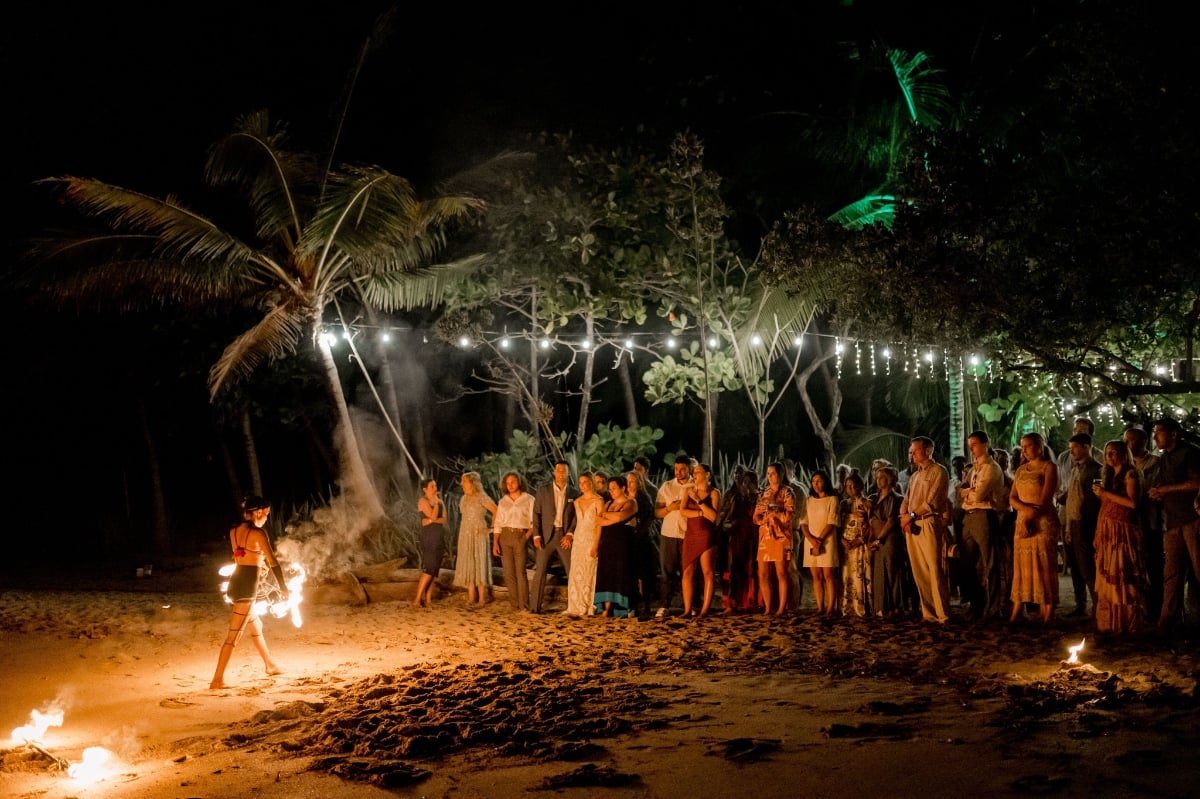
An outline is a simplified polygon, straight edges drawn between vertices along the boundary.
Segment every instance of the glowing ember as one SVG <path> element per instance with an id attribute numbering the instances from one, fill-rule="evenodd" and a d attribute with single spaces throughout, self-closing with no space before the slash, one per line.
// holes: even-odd
<path id="1" fill-rule="evenodd" d="M 64 716 L 62 711 L 52 711 L 48 713 L 43 713 L 37 710 L 32 710 L 30 717 L 30 723 L 12 730 L 11 737 L 15 743 L 27 743 L 41 740 L 48 728 L 52 726 L 58 727 L 62 725 Z"/>
<path id="2" fill-rule="evenodd" d="M 1084 646 L 1086 638 L 1080 641 L 1077 645 L 1069 647 L 1070 656 L 1066 663 L 1071 664 L 1075 664 L 1080 662 L 1078 657 Z"/>
<path id="3" fill-rule="evenodd" d="M 71 765 L 68 769 L 68 774 L 71 778 L 84 782 L 90 783 L 102 780 L 109 775 L 109 770 L 105 767 L 111 756 L 110 752 L 102 747 L 93 746 L 85 749 L 82 755 L 83 759 L 81 763 Z"/>

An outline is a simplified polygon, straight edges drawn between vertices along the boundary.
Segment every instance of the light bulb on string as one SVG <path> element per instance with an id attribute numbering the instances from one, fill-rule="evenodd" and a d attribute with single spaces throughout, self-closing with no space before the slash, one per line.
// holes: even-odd
<path id="1" fill-rule="evenodd" d="M 549 339 L 544 337 L 540 340 L 539 345 L 541 349 L 545 350 L 550 348 L 551 343 Z"/>
<path id="2" fill-rule="evenodd" d="M 860 343 L 857 339 L 855 342 L 855 369 L 857 377 L 862 375 L 861 367 L 861 348 Z"/>
<path id="3" fill-rule="evenodd" d="M 870 364 L 872 377 L 877 375 L 876 363 L 875 341 L 870 342 Z"/>
<path id="4" fill-rule="evenodd" d="M 752 335 L 751 340 L 751 344 L 754 346 L 760 346 L 762 343 L 762 339 L 760 335 L 756 333 Z"/>
<path id="5" fill-rule="evenodd" d="M 709 349 L 716 349 L 718 345 L 718 341 L 716 337 L 710 337 L 707 342 Z"/>
<path id="6" fill-rule="evenodd" d="M 511 340 L 506 336 L 502 336 L 498 343 L 501 350 L 508 350 L 511 345 Z"/>
<path id="7" fill-rule="evenodd" d="M 835 349 L 836 357 L 835 361 L 837 378 L 840 379 L 842 375 L 842 363 L 843 345 L 839 338 L 835 338 Z"/>
<path id="8" fill-rule="evenodd" d="M 632 339 L 626 339 L 624 343 L 624 347 L 628 350 L 633 350 L 634 346 L 634 343 Z"/>
<path id="9" fill-rule="evenodd" d="M 392 337 L 390 331 L 384 330 L 380 336 L 380 340 L 384 343 L 389 343 Z"/>

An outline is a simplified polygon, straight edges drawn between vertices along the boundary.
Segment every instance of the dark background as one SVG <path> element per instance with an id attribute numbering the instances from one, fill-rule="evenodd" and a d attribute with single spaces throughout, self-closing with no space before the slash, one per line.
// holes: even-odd
<path id="1" fill-rule="evenodd" d="M 364 60 L 336 153 L 339 161 L 376 163 L 424 187 L 506 149 L 522 148 L 531 133 L 556 129 L 599 141 L 633 131 L 664 149 L 675 131 L 691 129 L 706 143 L 706 165 L 723 175 L 733 201 L 757 194 L 759 205 L 736 220 L 749 246 L 780 211 L 825 187 L 812 186 L 819 173 L 798 149 L 789 119 L 822 113 L 850 91 L 852 53 L 873 44 L 932 52 L 953 86 L 985 50 L 994 59 L 1026 45 L 1065 4 L 1021 3 L 947 11 L 935 3 L 830 1 L 807 3 L 733 3 L 706 10 L 689 3 L 616 3 L 537 9 L 495 3 L 480 10 L 451 3 L 407 6 L 396 14 L 391 34 Z M 79 175 L 186 199 L 197 194 L 206 148 L 229 130 L 237 115 L 263 108 L 288 125 L 295 145 L 318 152 L 327 149 L 363 42 L 388 3 L 217 3 L 187 5 L 45 3 L 24 5 L 5 27 L 0 61 L 6 80 L 8 158 L 0 160 L 9 219 L 4 240 L 9 268 L 16 268 L 28 237 L 41 231 L 47 209 L 30 182 L 45 176 Z M 177 542 L 220 539 L 233 502 L 228 474 L 230 426 L 208 402 L 203 377 L 237 326 L 215 319 L 182 319 L 172 310 L 119 317 L 93 308 L 47 311 L 6 288 L 10 372 L 2 412 L 16 469 L 9 486 L 14 514 L 6 535 L 22 549 L 44 543 L 63 558 L 147 546 L 147 440 L 155 442 Z M 268 492 L 299 504 L 321 492 L 322 457 L 299 431 L 306 420 L 263 418 L 256 429 Z M 494 400 L 431 404 L 427 416 L 443 458 L 503 448 Z M 448 396 L 472 365 L 465 356 L 424 344 L 409 338 L 413 367 L 431 381 L 434 396 Z M 684 432 L 688 410 L 649 410 L 641 422 L 668 428 L 667 450 L 701 444 Z M 806 422 L 790 414 L 773 421 L 772 434 L 804 447 Z M 829 211 L 868 188 L 848 184 Z M 298 391 L 319 391 L 302 380 Z"/>

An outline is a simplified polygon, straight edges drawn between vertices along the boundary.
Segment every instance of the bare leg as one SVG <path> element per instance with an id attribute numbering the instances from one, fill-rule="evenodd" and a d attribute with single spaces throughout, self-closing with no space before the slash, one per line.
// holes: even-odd
<path id="1" fill-rule="evenodd" d="M 775 563 L 775 572 L 780 594 L 776 615 L 782 616 L 788 607 L 789 603 L 790 585 L 789 564 L 787 560 L 780 560 Z"/>
<path id="2" fill-rule="evenodd" d="M 235 603 L 228 630 L 227 636 L 220 649 L 217 666 L 212 680 L 210 684 L 210 689 L 217 689 L 226 687 L 224 680 L 224 674 L 233 651 L 242 634 L 245 625 L 250 612 L 251 603 L 247 602 Z"/>
<path id="3" fill-rule="evenodd" d="M 696 562 L 694 561 L 684 568 L 682 578 L 683 612 L 685 616 L 691 615 L 692 610 L 693 601 L 694 595 L 694 574 L 696 566 Z"/>
<path id="4" fill-rule="evenodd" d="M 269 675 L 283 674 L 283 670 L 276 664 L 272 658 L 263 634 L 261 621 L 256 617 L 252 617 L 249 621 L 249 626 L 252 640 L 264 662 L 266 673 Z"/>
<path id="5" fill-rule="evenodd" d="M 827 601 L 825 588 L 820 567 L 811 567 L 810 572 L 813 580 L 814 594 L 817 612 L 823 614 L 827 611 Z"/>
<path id="6" fill-rule="evenodd" d="M 465 603 L 469 606 L 481 601 L 480 592 L 476 586 L 472 585 L 466 588 L 467 597 Z"/>
<path id="7" fill-rule="evenodd" d="M 428 588 L 432 582 L 432 576 L 423 573 L 420 577 L 416 594 L 414 605 L 418 607 L 424 607 L 426 602 L 425 597 L 428 592 Z"/>
<path id="8" fill-rule="evenodd" d="M 703 602 L 700 611 L 700 615 L 707 615 L 710 609 L 715 592 L 715 581 L 714 564 L 715 550 L 711 549 L 701 554 L 700 561 L 703 575 L 704 587 Z"/>
<path id="9" fill-rule="evenodd" d="M 771 576 L 771 563 L 768 561 L 763 561 L 759 563 L 758 573 L 759 583 L 759 590 L 763 606 L 763 613 L 768 615 L 771 614 L 774 600 L 774 594 Z"/>

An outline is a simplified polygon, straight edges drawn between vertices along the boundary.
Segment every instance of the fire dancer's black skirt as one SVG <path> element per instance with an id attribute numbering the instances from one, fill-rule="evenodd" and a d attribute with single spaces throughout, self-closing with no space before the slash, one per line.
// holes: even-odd
<path id="1" fill-rule="evenodd" d="M 227 597 L 234 602 L 255 601 L 258 594 L 258 582 L 261 569 L 257 566 L 237 564 L 229 581 L 226 593 Z"/>

